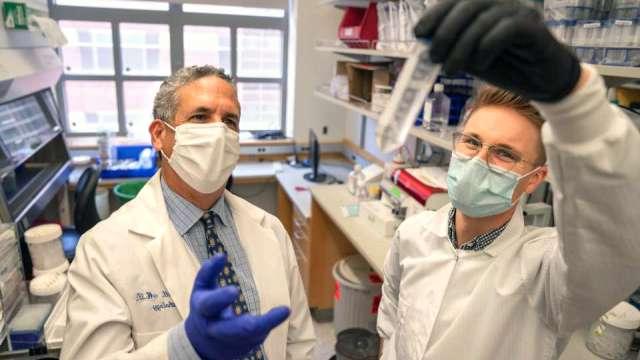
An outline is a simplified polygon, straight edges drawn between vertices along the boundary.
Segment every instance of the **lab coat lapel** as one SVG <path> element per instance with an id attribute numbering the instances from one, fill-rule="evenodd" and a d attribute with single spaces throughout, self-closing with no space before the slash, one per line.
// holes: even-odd
<path id="1" fill-rule="evenodd" d="M 177 232 L 168 216 L 160 183 L 160 172 L 158 172 L 145 186 L 134 200 L 139 208 L 134 213 L 140 215 L 132 220 L 129 231 L 151 238 L 146 247 L 150 254 L 160 277 L 165 287 L 169 292 L 181 316 L 186 319 L 189 309 L 189 300 L 195 276 L 199 268 L 199 262 L 188 249 L 184 240 Z"/>
<path id="2" fill-rule="evenodd" d="M 166 288 L 169 292 L 181 316 L 184 318 L 188 315 L 190 295 L 192 290 L 194 280 L 199 267 L 199 263 L 186 247 L 182 238 L 170 223 L 159 236 L 147 243 L 147 248 L 151 255 L 158 272 Z"/>

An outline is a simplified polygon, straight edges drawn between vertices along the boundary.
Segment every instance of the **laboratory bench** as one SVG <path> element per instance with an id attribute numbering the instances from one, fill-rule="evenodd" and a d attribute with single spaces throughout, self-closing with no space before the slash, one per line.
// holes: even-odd
<path id="1" fill-rule="evenodd" d="M 323 294 L 326 290 L 326 282 L 316 282 L 316 274 L 324 274 L 331 264 L 339 259 L 326 256 L 324 243 L 331 244 L 330 234 L 319 237 L 314 233 L 312 207 L 311 191 L 317 187 L 328 186 L 306 180 L 303 176 L 311 170 L 307 168 L 295 168 L 284 164 L 282 171 L 276 174 L 277 182 L 277 216 L 290 236 L 305 289 L 310 300 L 313 294 Z M 353 166 L 350 162 L 339 160 L 329 161 L 323 160 L 319 168 L 321 172 L 328 174 L 327 182 L 345 182 Z M 326 306 L 326 302 L 320 303 L 310 301 L 310 307 L 324 309 L 333 306 Z"/>

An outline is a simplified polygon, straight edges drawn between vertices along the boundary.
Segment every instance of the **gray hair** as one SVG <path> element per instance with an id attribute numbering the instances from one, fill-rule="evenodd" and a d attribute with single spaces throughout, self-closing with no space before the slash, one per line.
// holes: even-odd
<path id="1" fill-rule="evenodd" d="M 204 65 L 202 66 L 193 66 L 181 68 L 163 81 L 155 97 L 153 107 L 153 115 L 154 119 L 159 119 L 166 122 L 172 122 L 176 113 L 179 101 L 177 92 L 181 87 L 199 79 L 210 76 L 215 76 L 227 82 L 235 88 L 234 79 L 225 73 L 223 69 L 215 67 L 211 65 Z"/>

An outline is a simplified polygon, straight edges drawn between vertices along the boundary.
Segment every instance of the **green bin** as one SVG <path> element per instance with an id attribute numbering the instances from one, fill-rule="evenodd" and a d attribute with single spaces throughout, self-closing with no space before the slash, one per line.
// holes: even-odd
<path id="1" fill-rule="evenodd" d="M 116 197 L 120 203 L 122 205 L 134 198 L 144 186 L 146 183 L 146 181 L 130 181 L 121 183 L 114 187 L 114 193 Z"/>

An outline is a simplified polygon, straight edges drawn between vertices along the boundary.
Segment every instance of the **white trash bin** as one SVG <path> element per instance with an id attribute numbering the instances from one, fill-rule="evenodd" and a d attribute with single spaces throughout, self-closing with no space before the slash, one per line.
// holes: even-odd
<path id="1" fill-rule="evenodd" d="M 376 333 L 376 328 L 377 312 L 381 297 L 381 291 L 382 281 L 378 275 L 371 269 L 364 258 L 359 255 L 354 255 L 337 262 L 333 268 L 333 274 L 336 284 L 334 307 L 334 324 L 336 335 L 344 330 L 354 328 L 361 328 Z"/>
<path id="2" fill-rule="evenodd" d="M 98 213 L 100 220 L 103 220 L 109 217 L 110 213 L 109 197 L 110 191 L 104 188 L 97 188 L 95 193 L 95 197 L 96 209 Z"/>

